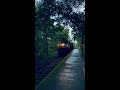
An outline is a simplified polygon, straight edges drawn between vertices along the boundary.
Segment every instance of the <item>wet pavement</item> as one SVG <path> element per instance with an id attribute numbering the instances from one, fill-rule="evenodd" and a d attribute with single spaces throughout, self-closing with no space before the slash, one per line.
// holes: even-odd
<path id="1" fill-rule="evenodd" d="M 81 58 L 80 54 L 79 49 L 74 49 L 71 55 L 65 63 L 65 65 L 63 67 L 53 80 L 49 81 L 48 85 L 46 86 L 41 86 L 36 90 L 85 90 L 85 73 L 84 62 L 83 58 Z"/>

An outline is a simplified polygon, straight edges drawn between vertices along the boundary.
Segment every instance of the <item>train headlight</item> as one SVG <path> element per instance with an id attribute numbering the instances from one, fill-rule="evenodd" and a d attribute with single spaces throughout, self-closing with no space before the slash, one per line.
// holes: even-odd
<path id="1" fill-rule="evenodd" d="M 62 46 L 62 47 L 66 45 L 63 43 L 60 44 L 58 44 L 58 48 L 60 46 Z"/>
<path id="2" fill-rule="evenodd" d="M 59 46 L 65 46 L 65 44 L 63 43 Z"/>

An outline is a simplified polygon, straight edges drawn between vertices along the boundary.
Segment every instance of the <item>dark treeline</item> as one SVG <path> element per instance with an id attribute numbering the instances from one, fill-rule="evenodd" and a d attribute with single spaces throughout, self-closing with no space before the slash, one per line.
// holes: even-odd
<path id="1" fill-rule="evenodd" d="M 69 39 L 69 30 L 64 27 L 68 25 L 74 30 L 72 32 L 73 36 L 73 40 L 75 40 L 78 42 L 79 46 L 82 46 L 82 50 L 84 50 L 83 46 L 86 44 L 84 44 L 85 38 L 85 13 L 78 10 L 80 9 L 79 7 L 83 6 L 84 8 L 84 0 L 40 0 L 35 2 L 35 56 L 36 60 L 40 61 L 41 62 L 54 57 L 57 56 L 57 43 L 59 39 L 64 37 Z"/>

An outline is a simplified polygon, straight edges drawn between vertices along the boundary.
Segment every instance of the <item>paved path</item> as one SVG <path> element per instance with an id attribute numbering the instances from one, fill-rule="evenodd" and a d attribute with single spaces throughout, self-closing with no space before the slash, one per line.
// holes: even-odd
<path id="1" fill-rule="evenodd" d="M 79 50 L 78 49 L 74 49 L 71 55 L 65 63 L 65 64 L 61 70 L 60 70 L 59 74 L 56 75 L 53 80 L 50 81 L 46 87 L 42 86 L 41 85 L 39 89 L 36 90 L 85 90 L 85 74 L 84 63 L 81 57 L 80 56 Z"/>

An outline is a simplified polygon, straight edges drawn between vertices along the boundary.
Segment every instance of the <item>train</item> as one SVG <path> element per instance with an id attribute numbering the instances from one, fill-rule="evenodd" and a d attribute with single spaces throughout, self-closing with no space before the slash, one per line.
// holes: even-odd
<path id="1" fill-rule="evenodd" d="M 71 41 L 65 38 L 63 38 L 59 40 L 58 43 L 58 56 L 65 56 L 71 52 L 74 48 L 74 43 Z"/>

